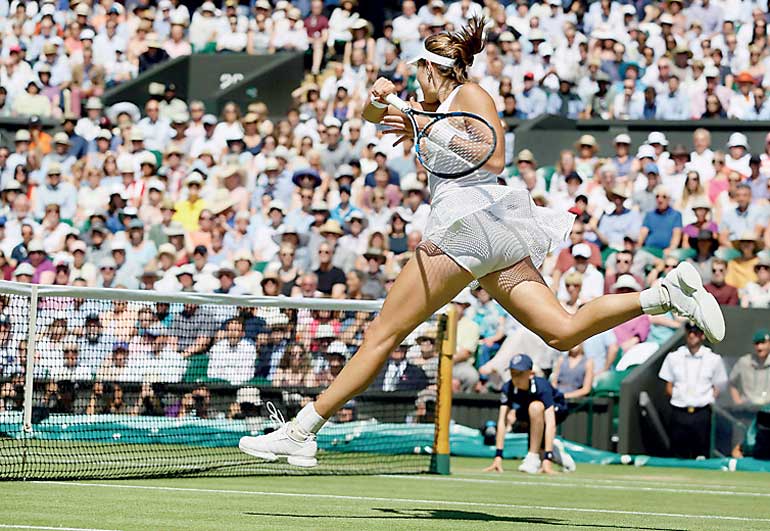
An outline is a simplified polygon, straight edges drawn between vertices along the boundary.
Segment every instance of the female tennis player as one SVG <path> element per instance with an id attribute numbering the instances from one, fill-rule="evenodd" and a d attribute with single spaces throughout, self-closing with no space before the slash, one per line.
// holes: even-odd
<path id="1" fill-rule="evenodd" d="M 694 321 L 715 342 L 724 337 L 724 320 L 715 298 L 704 290 L 700 276 L 690 264 L 683 262 L 658 285 L 638 293 L 606 295 L 589 302 L 574 314 L 566 313 L 537 270 L 547 253 L 570 232 L 573 215 L 535 206 L 526 188 L 497 185 L 497 178 L 504 168 L 504 144 L 500 140 L 482 167 L 460 178 L 448 179 L 431 174 L 429 181 L 432 203 L 425 239 L 395 281 L 377 318 L 369 325 L 360 348 L 329 387 L 293 419 L 268 435 L 241 438 L 239 448 L 247 454 L 271 461 L 287 456 L 289 464 L 306 467 L 316 466 L 316 434 L 333 414 L 352 397 L 366 390 L 390 354 L 409 333 L 447 303 L 474 279 L 520 322 L 539 335 L 549 345 L 564 352 L 584 340 L 644 313 L 661 314 L 671 310 Z M 475 19 L 457 33 L 440 33 L 427 38 L 418 57 L 413 60 L 424 98 L 421 104 L 411 104 L 424 111 L 473 113 L 494 130 L 496 139 L 505 138 L 492 98 L 477 84 L 468 80 L 467 73 L 475 55 L 484 48 L 483 20 Z M 407 116 L 392 104 L 393 83 L 379 78 L 373 85 L 363 115 L 368 121 L 384 124 L 401 137 L 417 136 Z M 424 149 L 440 146 L 446 156 L 470 142 L 467 137 L 446 132 L 452 128 L 434 125 Z M 418 127 L 428 127 L 431 118 L 417 115 Z"/>

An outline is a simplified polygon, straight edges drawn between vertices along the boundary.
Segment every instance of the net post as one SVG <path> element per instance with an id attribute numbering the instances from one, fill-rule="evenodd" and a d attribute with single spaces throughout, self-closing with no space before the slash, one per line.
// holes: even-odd
<path id="1" fill-rule="evenodd" d="M 450 428 L 452 405 L 452 382 L 453 356 L 456 351 L 457 321 L 457 313 L 454 306 L 450 305 L 446 314 L 441 319 L 445 328 L 441 345 L 440 355 L 439 372 L 437 380 L 437 408 L 435 420 L 435 429 L 434 444 L 430 470 L 433 473 L 445 475 L 450 474 Z"/>
<path id="2" fill-rule="evenodd" d="M 36 350 L 37 328 L 38 294 L 38 285 L 32 285 L 30 292 L 29 315 L 27 345 L 27 355 L 25 371 L 24 396 L 23 427 L 24 432 L 28 434 L 32 434 L 32 420 L 33 390 L 34 380 L 33 376 L 34 368 L 34 359 Z"/>

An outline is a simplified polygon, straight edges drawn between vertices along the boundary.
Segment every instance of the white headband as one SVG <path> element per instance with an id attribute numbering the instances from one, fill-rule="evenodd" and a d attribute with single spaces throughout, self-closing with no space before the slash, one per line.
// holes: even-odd
<path id="1" fill-rule="evenodd" d="M 427 49 L 425 45 L 425 41 L 423 41 L 421 50 L 419 54 L 408 62 L 411 63 L 415 63 L 420 60 L 423 59 L 435 64 L 446 67 L 451 67 L 455 65 L 455 60 L 432 52 Z"/>

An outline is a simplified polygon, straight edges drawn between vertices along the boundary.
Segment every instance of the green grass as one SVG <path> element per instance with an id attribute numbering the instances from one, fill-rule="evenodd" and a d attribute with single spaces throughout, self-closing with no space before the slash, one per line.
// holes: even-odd
<path id="1" fill-rule="evenodd" d="M 675 469 L 580 465 L 576 474 L 549 477 L 524 475 L 515 471 L 517 462 L 505 461 L 506 473 L 493 475 L 480 472 L 488 460 L 453 458 L 453 475 L 298 477 L 278 476 L 65 482 L 0 482 L 0 529 L 27 526 L 120 530 L 390 530 L 471 530 L 548 529 L 731 530 L 770 529 L 770 483 L 766 474 Z"/>

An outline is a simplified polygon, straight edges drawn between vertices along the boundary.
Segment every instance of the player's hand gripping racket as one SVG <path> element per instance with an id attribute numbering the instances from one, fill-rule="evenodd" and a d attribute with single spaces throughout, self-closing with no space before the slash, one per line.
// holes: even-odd
<path id="1" fill-rule="evenodd" d="M 391 105 L 403 113 L 410 120 L 414 133 L 415 150 L 418 158 L 427 171 L 441 178 L 452 179 L 467 175 L 481 168 L 493 155 L 497 145 L 497 136 L 493 127 L 482 117 L 476 114 L 460 111 L 440 113 L 423 111 L 412 107 L 392 93 L 384 98 Z M 416 116 L 424 116 L 430 120 L 422 127 L 418 124 Z"/>

